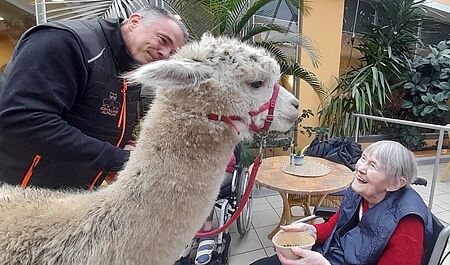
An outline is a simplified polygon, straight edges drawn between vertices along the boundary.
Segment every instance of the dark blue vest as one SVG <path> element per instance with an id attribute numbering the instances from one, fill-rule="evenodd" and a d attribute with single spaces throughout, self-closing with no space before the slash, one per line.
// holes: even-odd
<path id="1" fill-rule="evenodd" d="M 420 217 L 423 221 L 425 225 L 424 246 L 428 245 L 426 240 L 430 240 L 433 231 L 432 224 L 432 214 L 416 191 L 411 188 L 402 188 L 396 192 L 388 193 L 385 199 L 366 211 L 359 222 L 359 207 L 363 198 L 350 188 L 348 188 L 343 201 L 340 207 L 339 216 L 336 226 L 324 244 L 316 249 L 320 252 L 328 259 L 331 264 L 376 264 L 398 224 L 401 219 L 407 215 L 414 214 Z"/>

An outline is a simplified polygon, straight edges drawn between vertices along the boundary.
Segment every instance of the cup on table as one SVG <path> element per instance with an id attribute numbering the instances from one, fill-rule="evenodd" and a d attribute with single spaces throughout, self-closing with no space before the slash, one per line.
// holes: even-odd
<path id="1" fill-rule="evenodd" d="M 280 253 L 284 256 L 289 259 L 300 259 L 300 257 L 294 254 L 291 250 L 294 247 L 300 247 L 306 249 L 311 249 L 315 242 L 315 238 L 310 235 L 304 232 L 291 232 L 279 231 L 272 237 L 272 242 L 275 247 L 276 251 Z"/>

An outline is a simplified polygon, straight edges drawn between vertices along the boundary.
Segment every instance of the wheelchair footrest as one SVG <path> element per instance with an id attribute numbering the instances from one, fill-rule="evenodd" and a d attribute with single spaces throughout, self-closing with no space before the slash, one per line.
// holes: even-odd
<path id="1" fill-rule="evenodd" d="M 212 254 L 211 261 L 207 264 L 210 265 L 224 265 L 228 264 L 229 253 L 229 249 L 231 242 L 231 237 L 229 233 L 224 233 L 223 236 L 223 242 L 220 249 L 220 253 L 217 249 L 212 252 Z M 181 258 L 173 264 L 176 265 L 195 265 L 195 257 L 197 249 L 198 248 L 193 248 L 190 254 L 186 256 Z"/>

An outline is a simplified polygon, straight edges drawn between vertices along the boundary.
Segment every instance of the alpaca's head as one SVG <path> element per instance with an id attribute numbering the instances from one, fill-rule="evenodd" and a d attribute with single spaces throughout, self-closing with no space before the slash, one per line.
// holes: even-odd
<path id="1" fill-rule="evenodd" d="M 144 89 L 155 89 L 158 98 L 180 110 L 205 116 L 212 113 L 227 116 L 239 116 L 243 118 L 243 122 L 235 122 L 246 137 L 252 134 L 248 126 L 251 122 L 250 112 L 258 111 L 260 107 L 271 99 L 274 87 L 280 77 L 280 68 L 277 62 L 266 50 L 252 46 L 235 39 L 206 35 L 198 42 L 193 42 L 184 46 L 167 60 L 154 62 L 143 66 L 126 76 L 131 80 L 142 84 Z M 287 131 L 298 116 L 298 101 L 289 91 L 281 87 L 277 97 L 273 122 L 269 130 Z M 257 127 L 263 126 L 268 111 L 266 110 L 252 118 Z"/>

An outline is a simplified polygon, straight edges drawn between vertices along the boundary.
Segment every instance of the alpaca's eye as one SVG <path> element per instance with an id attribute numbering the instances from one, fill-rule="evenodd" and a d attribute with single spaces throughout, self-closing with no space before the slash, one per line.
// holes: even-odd
<path id="1" fill-rule="evenodd" d="M 261 81 L 255 81 L 250 84 L 253 88 L 260 88 L 262 85 L 263 81 L 259 80 Z"/>

